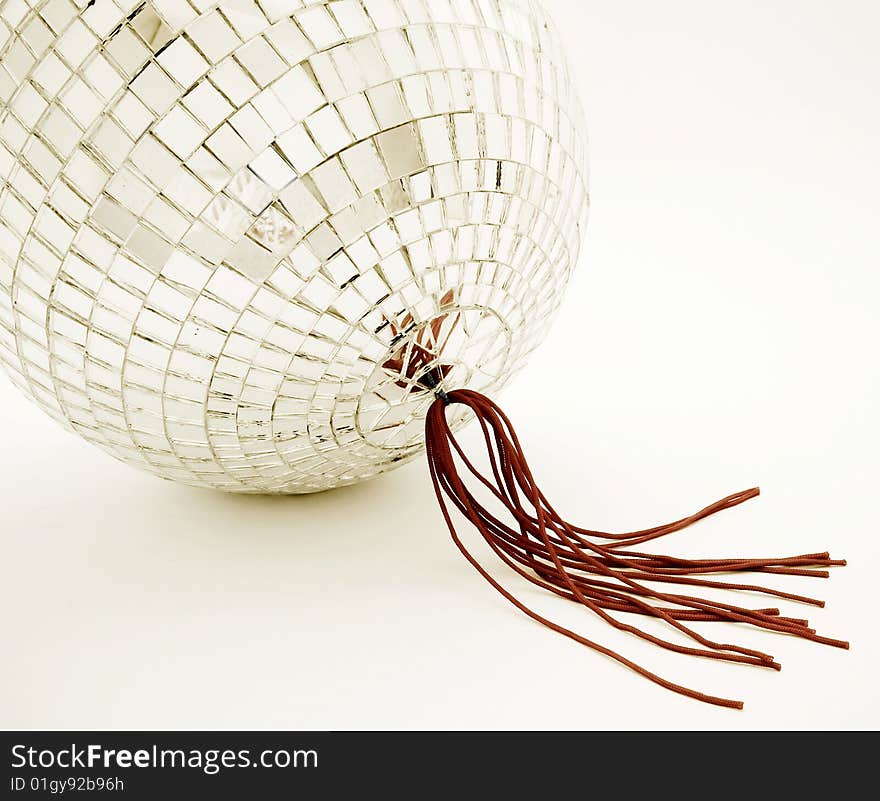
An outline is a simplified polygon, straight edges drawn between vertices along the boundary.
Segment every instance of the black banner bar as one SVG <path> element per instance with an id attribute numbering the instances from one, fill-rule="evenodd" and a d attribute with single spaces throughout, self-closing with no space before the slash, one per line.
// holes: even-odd
<path id="1" fill-rule="evenodd" d="M 18 799 L 103 797 L 108 799 L 233 798 L 248 799 L 369 797 L 422 799 L 445 791 L 467 800 L 481 787 L 519 797 L 528 792 L 540 798 L 575 792 L 578 798 L 614 788 L 614 799 L 633 798 L 640 785 L 678 797 L 689 787 L 714 793 L 728 786 L 766 799 L 776 788 L 790 795 L 800 781 L 812 796 L 827 781 L 831 787 L 866 767 L 865 753 L 875 751 L 877 741 L 852 743 L 845 734 L 617 733 L 423 733 L 231 732 L 0 732 L 0 798 Z"/>

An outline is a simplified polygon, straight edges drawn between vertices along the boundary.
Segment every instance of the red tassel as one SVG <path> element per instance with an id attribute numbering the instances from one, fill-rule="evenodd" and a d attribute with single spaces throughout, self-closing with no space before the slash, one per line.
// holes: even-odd
<path id="1" fill-rule="evenodd" d="M 759 572 L 820 577 L 828 577 L 827 567 L 846 565 L 843 560 L 832 560 L 827 552 L 783 558 L 694 560 L 631 550 L 635 546 L 685 528 L 702 519 L 759 495 L 757 488 L 733 494 L 691 516 L 663 526 L 625 534 L 592 531 L 569 524 L 560 517 L 536 484 L 510 421 L 495 403 L 472 390 L 439 391 L 426 417 L 427 458 L 438 501 L 455 544 L 478 572 L 514 606 L 544 625 L 623 664 L 664 688 L 704 702 L 739 709 L 743 702 L 712 696 L 672 683 L 615 652 L 539 615 L 501 586 L 467 549 L 456 532 L 447 500 L 469 520 L 504 563 L 532 583 L 586 607 L 609 624 L 666 649 L 688 655 L 742 663 L 779 670 L 780 666 L 770 655 L 740 646 L 710 640 L 685 624 L 692 622 L 738 622 L 845 649 L 849 643 L 821 636 L 805 620 L 783 616 L 777 608 L 751 609 L 673 592 L 661 592 L 646 585 L 658 583 L 749 591 L 823 607 L 822 601 L 761 586 L 715 580 L 703 576 L 720 573 Z M 484 475 L 466 456 L 447 422 L 446 405 L 463 404 L 474 413 L 484 435 L 492 476 Z M 701 647 L 686 646 L 660 638 L 613 617 L 615 611 L 657 617 Z M 513 517 L 513 527 L 492 514 L 465 485 L 466 478 L 483 486 Z"/>

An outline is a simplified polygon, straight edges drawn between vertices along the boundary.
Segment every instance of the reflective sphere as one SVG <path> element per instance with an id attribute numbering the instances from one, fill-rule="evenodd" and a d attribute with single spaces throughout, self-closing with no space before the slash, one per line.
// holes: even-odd
<path id="1" fill-rule="evenodd" d="M 536 0 L 236 0 L 192 5 L 184 0 L 0 0 L 0 360 L 14 382 L 53 418 L 127 463 L 186 484 L 243 492 L 310 492 L 359 481 L 395 466 L 421 451 L 423 419 L 435 384 L 492 392 L 505 383 L 542 339 L 577 259 L 588 208 L 583 117 L 557 37 Z"/>

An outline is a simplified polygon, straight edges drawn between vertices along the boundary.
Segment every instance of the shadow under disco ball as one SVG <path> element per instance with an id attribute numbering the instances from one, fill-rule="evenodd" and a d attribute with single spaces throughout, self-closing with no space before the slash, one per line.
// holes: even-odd
<path id="1" fill-rule="evenodd" d="M 0 359 L 16 384 L 57 420 L 125 462 L 187 484 L 244 492 L 311 492 L 366 479 L 418 454 L 424 446 L 424 417 L 435 396 L 419 377 L 442 367 L 443 386 L 495 391 L 507 381 L 542 338 L 576 261 L 588 209 L 582 115 L 559 44 L 539 4 L 530 0 L 269 0 L 191 4 L 183 0 L 72 2 L 68 0 L 0 2 L 0 172 Z M 467 412 L 449 409 L 454 428 Z"/>

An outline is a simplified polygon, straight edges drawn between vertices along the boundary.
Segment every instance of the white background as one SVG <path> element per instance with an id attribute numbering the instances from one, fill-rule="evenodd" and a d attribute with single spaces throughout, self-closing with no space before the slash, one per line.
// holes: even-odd
<path id="1" fill-rule="evenodd" d="M 665 692 L 617 664 L 539 627 L 506 604 L 465 563 L 447 537 L 422 461 L 367 485 L 307 498 L 232 497 L 180 487 L 134 472 L 59 429 L 3 382 L 0 391 L 3 426 L 0 465 L 0 725 L 9 728 L 873 728 L 880 724 L 877 497 L 880 382 L 880 104 L 880 4 L 872 0 L 598 2 L 551 0 L 586 99 L 591 127 L 593 213 L 583 260 L 550 339 L 502 399 L 517 424 L 537 475 L 561 511 L 581 523 L 621 530 L 664 522 L 735 490 L 761 483 L 763 496 L 662 543 L 681 555 L 778 555 L 830 549 L 851 561 L 829 581 L 780 577 L 775 584 L 828 598 L 828 609 L 802 608 L 823 632 L 853 639 L 849 653 L 732 626 L 721 635 L 774 653 L 784 666 L 782 673 L 673 655 L 609 629 L 584 610 L 496 571 L 530 603 L 677 681 L 747 701 L 743 713 L 713 708 Z"/>

